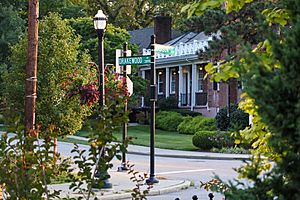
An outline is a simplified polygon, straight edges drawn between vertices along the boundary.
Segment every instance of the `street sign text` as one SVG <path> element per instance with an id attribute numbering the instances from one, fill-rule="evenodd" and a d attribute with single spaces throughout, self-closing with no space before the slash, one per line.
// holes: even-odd
<path id="1" fill-rule="evenodd" d="M 151 57 L 149 56 L 134 56 L 130 57 L 119 57 L 119 65 L 137 65 L 150 64 L 151 62 Z"/>

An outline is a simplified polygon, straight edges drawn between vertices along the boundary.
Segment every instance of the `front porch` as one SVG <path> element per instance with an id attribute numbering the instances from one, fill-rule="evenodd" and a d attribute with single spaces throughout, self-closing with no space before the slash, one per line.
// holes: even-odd
<path id="1" fill-rule="evenodd" d="M 198 64 L 182 65 L 184 64 L 176 66 L 166 66 L 162 67 L 158 66 L 156 70 L 157 93 L 159 99 L 164 98 L 173 97 L 177 98 L 178 106 L 180 108 L 190 108 L 192 111 L 194 107 L 207 107 L 208 103 L 207 80 L 203 80 L 206 73 L 204 69 L 204 64 Z M 141 73 L 142 77 L 149 80 L 150 78 L 150 69 L 142 69 Z M 144 100 L 142 104 L 144 106 Z"/>

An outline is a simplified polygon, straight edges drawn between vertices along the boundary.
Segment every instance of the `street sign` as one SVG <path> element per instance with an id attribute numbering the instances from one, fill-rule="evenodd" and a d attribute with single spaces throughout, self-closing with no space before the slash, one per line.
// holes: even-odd
<path id="1" fill-rule="evenodd" d="M 133 83 L 129 77 L 127 76 L 126 80 L 127 84 L 126 82 L 127 86 L 127 88 L 129 96 L 131 96 L 133 93 Z"/>
<path id="2" fill-rule="evenodd" d="M 157 44 L 155 44 L 155 52 L 163 54 L 172 55 L 174 55 L 176 51 L 176 48 L 172 46 L 163 45 Z"/>
<path id="3" fill-rule="evenodd" d="M 119 65 L 137 65 L 150 64 L 151 62 L 151 57 L 149 56 L 134 56 L 130 57 L 119 57 Z"/>
<path id="4" fill-rule="evenodd" d="M 123 66 L 119 64 L 119 57 L 122 57 L 122 50 L 120 49 L 116 49 L 116 73 L 121 74 L 122 72 L 122 70 Z M 127 74 L 131 74 L 131 65 L 127 65 L 126 68 L 126 72 Z M 131 50 L 127 50 L 127 56 L 131 56 Z"/>

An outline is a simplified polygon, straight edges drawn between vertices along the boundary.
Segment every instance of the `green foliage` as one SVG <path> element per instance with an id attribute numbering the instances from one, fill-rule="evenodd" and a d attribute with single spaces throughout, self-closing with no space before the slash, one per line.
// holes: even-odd
<path id="1" fill-rule="evenodd" d="M 203 114 L 201 113 L 189 110 L 181 109 L 174 109 L 170 111 L 174 111 L 177 112 L 184 116 L 188 116 L 195 117 L 200 116 Z"/>
<path id="2" fill-rule="evenodd" d="M 136 114 L 136 118 L 138 123 L 143 125 L 148 124 L 149 124 L 149 116 L 150 118 L 149 114 L 147 117 L 145 112 L 139 112 Z"/>
<path id="3" fill-rule="evenodd" d="M 148 185 L 146 189 L 142 190 L 142 188 L 145 184 L 146 179 L 148 178 L 148 174 L 147 173 L 143 173 L 143 174 L 135 170 L 134 169 L 134 165 L 132 164 L 127 163 L 127 168 L 129 169 L 128 174 L 132 175 L 131 176 L 130 180 L 134 183 L 135 183 L 135 187 L 131 193 L 132 199 L 144 200 L 148 199 L 146 197 L 149 193 L 151 188 L 153 188 L 153 185 Z"/>
<path id="4" fill-rule="evenodd" d="M 221 149 L 217 148 L 213 148 L 212 147 L 211 152 L 219 153 L 238 154 L 250 154 L 250 151 L 244 148 L 240 147 L 222 147 Z"/>
<path id="5" fill-rule="evenodd" d="M 174 109 L 178 108 L 178 99 L 175 97 L 166 97 L 168 98 L 163 98 L 158 100 L 158 105 L 161 110 L 167 110 Z"/>
<path id="6" fill-rule="evenodd" d="M 160 111 L 162 112 L 158 112 L 156 116 L 156 127 L 163 130 L 170 131 L 177 131 L 177 128 L 180 123 L 184 120 L 184 117 L 178 113 L 174 112 Z"/>
<path id="7" fill-rule="evenodd" d="M 23 126 L 18 126 L 19 122 L 16 121 L 17 126 L 12 137 L 5 134 L 2 135 L 0 141 L 0 160 L 1 164 L 0 169 L 0 184 L 5 186 L 5 192 L 9 195 L 11 199 L 34 199 L 41 200 L 46 198 L 51 199 L 59 198 L 60 191 L 50 191 L 48 185 L 53 178 L 61 173 L 66 172 L 70 161 L 61 159 L 61 158 L 57 153 L 55 159 L 52 151 L 53 145 L 50 138 L 54 136 L 52 131 L 48 129 L 46 132 L 39 132 L 39 130 L 31 131 L 30 135 L 24 136 L 23 130 Z"/>
<path id="8" fill-rule="evenodd" d="M 78 106 L 79 99 L 75 98 L 70 99 L 67 95 L 68 91 L 66 83 L 71 79 L 81 82 L 88 82 L 90 79 L 89 73 L 93 73 L 87 65 L 89 58 L 86 54 L 80 58 L 78 56 L 78 51 L 80 39 L 74 35 L 73 30 L 56 14 L 52 14 L 40 22 L 39 31 L 39 48 L 37 74 L 37 89 L 36 122 L 42 126 L 42 128 L 46 128 L 51 124 L 55 126 L 55 132 L 61 135 L 72 134 L 79 130 L 86 116 L 90 114 L 87 106 Z M 7 119 L 12 118 L 20 114 L 23 115 L 24 101 L 25 73 L 26 59 L 27 39 L 25 36 L 20 42 L 12 47 L 12 53 L 11 60 L 12 66 L 4 77 L 5 86 L 4 93 L 6 98 L 7 106 L 5 113 Z"/>
<path id="9" fill-rule="evenodd" d="M 72 176 L 73 182 L 70 187 L 70 188 L 77 191 L 83 191 L 88 193 L 88 197 L 92 192 L 91 187 L 102 188 L 105 180 L 109 177 L 107 170 L 112 167 L 111 160 L 116 156 L 119 160 L 121 157 L 118 153 L 121 151 L 126 153 L 126 145 L 128 141 L 126 140 L 125 144 L 110 144 L 116 140 L 113 134 L 122 124 L 128 122 L 128 118 L 127 113 L 124 112 L 124 106 L 127 99 L 128 98 L 121 87 L 119 87 L 122 82 L 116 78 L 116 75 L 110 70 L 106 70 L 106 74 L 105 79 L 106 79 L 105 90 L 106 92 L 105 105 L 100 108 L 96 116 L 96 120 L 90 121 L 89 127 L 90 132 L 89 137 L 89 141 L 90 148 L 87 157 L 84 150 L 80 150 L 77 144 L 72 152 L 78 154 L 74 157 L 76 166 L 73 170 L 78 172 L 77 176 Z M 82 187 L 83 182 L 87 184 L 87 188 Z"/>
<path id="10" fill-rule="evenodd" d="M 224 11 L 223 10 L 211 9 L 213 10 L 208 10 L 202 15 L 204 16 L 193 16 L 189 18 L 185 18 L 181 19 L 179 26 L 180 29 L 185 32 L 193 31 L 194 32 L 200 32 L 204 31 L 206 33 L 210 33 L 215 32 L 221 28 L 223 24 L 226 19 L 226 15 Z"/>
<path id="11" fill-rule="evenodd" d="M 98 9 L 102 9 L 108 17 L 109 23 L 111 23 L 115 26 L 127 29 L 128 30 L 133 30 L 148 27 L 152 25 L 154 16 L 155 16 L 161 13 L 172 16 L 175 23 L 181 18 L 184 16 L 180 11 L 181 7 L 186 3 L 192 0 L 185 1 L 187 0 L 149 0 L 145 1 L 129 0 L 115 0 L 113 4 L 110 0 L 88 0 L 89 8 L 89 13 L 91 17 L 96 14 Z"/>
<path id="12" fill-rule="evenodd" d="M 297 76 L 300 71 L 299 65 L 300 27 L 300 2 L 295 0 L 264 1 L 266 6 L 262 11 L 264 16 L 263 21 L 257 21 L 257 24 L 264 29 L 263 39 L 256 43 L 256 48 L 250 47 L 242 47 L 236 58 L 229 63 L 225 61 L 225 66 L 232 66 L 232 70 L 225 71 L 221 66 L 218 71 L 213 70 L 211 73 L 223 80 L 230 78 L 229 72 L 232 71 L 242 78 L 245 94 L 240 105 L 246 112 L 253 115 L 253 123 L 252 127 L 239 132 L 241 138 L 235 142 L 250 142 L 254 149 L 251 152 L 253 157 L 251 161 L 238 170 L 240 177 L 249 179 L 252 183 L 247 186 L 239 181 L 234 184 L 228 184 L 229 190 L 224 192 L 227 199 L 299 199 L 300 195 L 299 184 L 300 186 L 299 169 L 300 162 L 299 153 L 299 104 L 299 94 L 300 82 Z M 241 7 L 247 3 L 246 1 L 228 1 L 227 11 L 238 10 L 242 11 Z M 270 158 L 275 162 L 272 166 L 269 162 Z"/>
<path id="13" fill-rule="evenodd" d="M 144 79 L 136 74 L 133 74 L 132 72 L 132 74 L 130 77 L 133 83 L 133 95 L 129 98 L 128 107 L 131 108 L 136 108 L 140 106 L 140 104 L 141 96 L 145 96 L 147 92 L 147 88 L 148 82 L 146 79 Z"/>
<path id="14" fill-rule="evenodd" d="M 201 113 L 185 109 L 171 109 L 168 111 L 171 111 L 179 113 L 183 116 L 189 116 L 194 117 L 203 115 Z"/>
<path id="15" fill-rule="evenodd" d="M 81 37 L 80 51 L 83 52 L 89 51 L 90 54 L 93 60 L 97 60 L 98 56 L 98 39 L 96 30 L 94 28 L 93 21 L 91 17 L 83 17 L 81 18 L 73 19 L 69 19 L 68 22 L 78 35 L 82 36 Z M 130 37 L 129 33 L 125 30 L 114 26 L 109 23 L 106 28 L 104 39 L 104 59 L 106 64 L 110 63 L 111 64 L 115 63 L 115 49 L 123 49 L 123 43 L 129 41 Z M 132 49 L 133 53 L 137 52 L 137 47 L 133 45 L 129 44 L 127 49 Z"/>
<path id="16" fill-rule="evenodd" d="M 194 134 L 199 131 L 211 131 L 216 130 L 216 124 L 215 119 L 202 116 L 198 116 L 196 117 L 186 117 L 179 125 L 177 130 L 179 133 L 186 134 Z"/>
<path id="17" fill-rule="evenodd" d="M 242 130 L 248 126 L 249 124 L 249 115 L 240 109 L 239 109 L 237 105 L 231 105 L 230 108 L 230 124 L 229 121 L 228 112 L 228 108 L 227 106 L 221 109 L 220 109 L 215 118 L 216 120 L 216 124 L 218 129 L 223 131 L 228 130 L 237 131 Z"/>
<path id="18" fill-rule="evenodd" d="M 0 91 L 4 91 L 5 84 L 3 80 L 3 75 L 4 77 L 7 72 L 8 68 L 10 67 L 10 63 L 8 59 L 11 53 L 9 49 L 9 46 L 15 44 L 19 39 L 22 34 L 24 27 L 24 22 L 20 17 L 17 11 L 10 5 L 6 6 L 2 6 L 0 2 L 0 50 L 1 48 L 0 55 Z M 3 96 L 2 98 L 3 92 L 0 92 L 0 106 L 1 108 L 5 107 L 6 102 L 5 101 Z M 4 112 L 2 111 L 4 110 L 0 109 L 0 113 Z"/>
<path id="19" fill-rule="evenodd" d="M 199 131 L 195 133 L 192 139 L 193 145 L 197 147 L 202 150 L 209 150 L 213 148 L 217 148 L 232 147 L 234 146 L 234 141 L 233 139 L 228 132 L 210 131 Z"/>

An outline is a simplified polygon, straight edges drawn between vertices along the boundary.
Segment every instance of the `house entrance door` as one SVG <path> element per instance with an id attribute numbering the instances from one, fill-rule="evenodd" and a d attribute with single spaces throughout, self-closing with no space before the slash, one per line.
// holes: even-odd
<path id="1" fill-rule="evenodd" d="M 182 90 L 181 99 L 181 105 L 184 106 L 189 106 L 190 104 L 190 99 L 189 88 L 190 83 L 189 72 L 183 72 Z"/>

